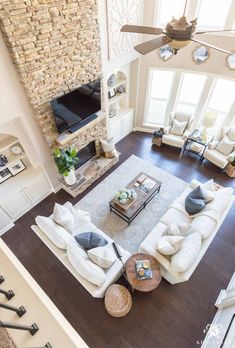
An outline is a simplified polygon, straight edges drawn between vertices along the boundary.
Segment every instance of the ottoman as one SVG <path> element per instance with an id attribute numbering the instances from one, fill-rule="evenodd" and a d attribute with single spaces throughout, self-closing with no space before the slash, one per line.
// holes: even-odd
<path id="1" fill-rule="evenodd" d="M 117 284 L 112 284 L 107 290 L 105 296 L 105 307 L 107 311 L 111 316 L 116 317 L 123 317 L 127 315 L 130 310 L 132 306 L 132 298 L 130 293 L 127 288 L 121 285 Z"/>

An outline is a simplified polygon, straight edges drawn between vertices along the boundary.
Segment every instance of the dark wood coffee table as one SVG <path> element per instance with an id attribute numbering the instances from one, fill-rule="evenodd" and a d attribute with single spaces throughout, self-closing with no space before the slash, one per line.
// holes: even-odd
<path id="1" fill-rule="evenodd" d="M 128 209 L 126 209 L 119 204 L 117 204 L 117 202 L 115 198 L 113 198 L 109 203 L 111 213 L 112 212 L 119 216 L 129 224 L 134 220 L 136 216 L 140 213 L 153 198 L 156 194 L 160 192 L 161 184 L 161 182 L 156 179 L 145 173 L 141 172 L 125 187 L 130 188 L 132 188 L 136 190 L 137 196 L 136 200 L 133 203 Z M 155 182 L 155 185 L 146 193 L 140 190 L 139 188 L 135 187 L 135 184 L 141 175 L 145 175 L 148 178 Z"/>
<path id="2" fill-rule="evenodd" d="M 160 265 L 158 261 L 153 257 L 147 254 L 142 253 L 138 253 L 133 255 L 127 260 L 126 265 L 126 273 L 127 279 L 133 290 L 137 290 L 143 292 L 148 292 L 152 291 L 158 287 L 161 281 L 161 276 Z M 149 260 L 150 262 L 151 267 L 153 275 L 152 279 L 139 280 L 137 277 L 135 262 L 139 260 Z"/>

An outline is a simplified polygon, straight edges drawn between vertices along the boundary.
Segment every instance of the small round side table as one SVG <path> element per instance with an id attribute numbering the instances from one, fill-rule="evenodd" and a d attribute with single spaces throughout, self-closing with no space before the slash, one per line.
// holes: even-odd
<path id="1" fill-rule="evenodd" d="M 112 284 L 107 290 L 105 296 L 105 307 L 107 311 L 111 316 L 116 317 L 123 317 L 127 315 L 131 309 L 132 305 L 132 298 L 130 293 L 127 288 L 121 285 L 117 284 Z"/>
<path id="2" fill-rule="evenodd" d="M 142 253 L 138 253 L 131 256 L 126 263 L 126 273 L 127 279 L 133 290 L 137 290 L 141 292 L 148 292 L 152 291 L 158 287 L 161 281 L 161 276 L 160 265 L 156 259 L 154 257 L 147 254 Z M 139 280 L 137 277 L 135 262 L 141 260 L 149 260 L 150 262 L 151 267 L 153 275 L 152 279 Z"/>

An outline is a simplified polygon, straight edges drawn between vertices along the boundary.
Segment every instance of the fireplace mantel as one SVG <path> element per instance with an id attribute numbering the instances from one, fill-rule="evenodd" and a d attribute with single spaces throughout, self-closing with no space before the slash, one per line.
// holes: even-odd
<path id="1" fill-rule="evenodd" d="M 58 136 L 56 140 L 58 144 L 64 146 L 73 144 L 77 149 L 78 150 L 85 146 L 92 141 L 96 140 L 100 137 L 100 133 L 104 135 L 104 139 L 106 135 L 106 128 L 105 130 L 106 120 L 106 116 L 104 112 L 98 112 L 98 117 L 73 133 L 66 132 Z M 87 139 L 87 144 L 82 144 L 80 147 L 80 144 L 81 138 L 85 137 L 88 138 L 88 135 L 94 138 L 88 141 Z M 104 129 L 101 130 L 100 127 Z"/>

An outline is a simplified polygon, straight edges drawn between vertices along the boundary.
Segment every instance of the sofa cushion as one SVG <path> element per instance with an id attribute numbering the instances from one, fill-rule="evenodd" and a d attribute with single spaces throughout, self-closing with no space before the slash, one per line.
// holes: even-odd
<path id="1" fill-rule="evenodd" d="M 70 233 L 72 234 L 74 231 L 74 218 L 72 213 L 64 206 L 57 203 L 55 203 L 53 213 L 53 219 L 57 224 L 61 226 Z"/>
<path id="2" fill-rule="evenodd" d="M 235 146 L 235 141 L 231 141 L 228 137 L 229 136 L 224 135 L 224 136 L 217 146 L 216 149 L 218 151 L 228 156 L 233 150 Z"/>
<path id="3" fill-rule="evenodd" d="M 72 238 L 71 234 L 61 226 L 55 223 L 51 218 L 42 216 L 37 216 L 35 220 L 37 225 L 40 229 L 58 248 L 62 249 L 66 249 L 67 242 Z"/>
<path id="4" fill-rule="evenodd" d="M 193 215 L 198 213 L 199 212 L 205 207 L 206 203 L 200 186 L 199 186 L 196 188 L 186 197 L 185 202 L 185 208 L 189 215 Z"/>
<path id="5" fill-rule="evenodd" d="M 173 121 L 172 129 L 171 127 L 170 133 L 173 133 L 171 134 L 182 136 L 187 126 L 188 122 L 186 121 L 179 121 L 175 119 Z"/>
<path id="6" fill-rule="evenodd" d="M 172 255 L 176 253 L 180 248 L 184 237 L 180 236 L 163 236 L 159 238 L 156 244 L 156 250 L 162 254 L 165 255 Z"/>
<path id="7" fill-rule="evenodd" d="M 200 216 L 196 216 L 193 220 L 189 231 L 191 233 L 195 232 L 199 232 L 201 236 L 202 239 L 206 239 L 214 230 L 217 224 L 216 220 L 208 216 L 204 215 Z"/>
<path id="8" fill-rule="evenodd" d="M 181 222 L 177 223 L 172 223 L 168 228 L 166 232 L 167 235 L 176 236 L 185 236 L 189 234 L 190 232 L 190 227 L 191 225 L 189 223 Z"/>
<path id="9" fill-rule="evenodd" d="M 104 269 L 106 269 L 110 268 L 115 261 L 115 256 L 113 250 L 110 249 L 109 245 L 105 245 L 105 246 L 98 247 L 88 250 L 87 254 L 92 261 L 99 266 Z"/>
<path id="10" fill-rule="evenodd" d="M 214 199 L 214 200 L 208 203 L 206 207 L 206 210 L 212 210 L 216 212 L 220 215 L 221 215 L 230 202 L 233 194 L 233 189 L 229 187 L 227 188 L 222 188 L 215 192 Z"/>
<path id="11" fill-rule="evenodd" d="M 180 249 L 177 253 L 172 256 L 171 261 L 171 268 L 173 272 L 184 272 L 190 268 L 193 264 L 197 257 L 200 251 L 201 245 L 201 237 L 200 233 L 196 232 L 187 236 L 183 241 Z"/>
<path id="12" fill-rule="evenodd" d="M 204 157 L 208 160 L 216 165 L 221 168 L 225 168 L 228 162 L 228 156 L 225 155 L 216 150 L 217 149 L 212 150 L 206 149 L 204 153 Z"/>
<path id="13" fill-rule="evenodd" d="M 81 233 L 75 236 L 75 239 L 80 246 L 87 250 L 94 248 L 103 246 L 107 244 L 107 240 L 104 237 L 97 233 L 93 232 L 84 232 L 86 233 Z"/>
<path id="14" fill-rule="evenodd" d="M 165 214 L 161 217 L 160 222 L 161 222 L 166 225 L 169 226 L 173 223 L 172 222 L 176 223 L 180 223 L 184 222 L 187 223 L 191 223 L 191 217 L 187 214 L 186 210 L 185 213 L 184 213 L 172 207 L 170 207 Z"/>
<path id="15" fill-rule="evenodd" d="M 97 286 L 102 286 L 106 279 L 106 276 L 104 270 L 92 262 L 87 256 L 87 258 L 82 254 L 81 256 L 81 247 L 72 239 L 68 242 L 67 247 L 67 256 L 70 262 L 79 275 L 91 283 Z"/>

